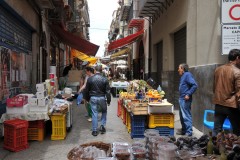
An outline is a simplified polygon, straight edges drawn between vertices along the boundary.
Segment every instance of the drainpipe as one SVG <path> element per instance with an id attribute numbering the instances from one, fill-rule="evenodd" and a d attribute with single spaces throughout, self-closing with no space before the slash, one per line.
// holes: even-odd
<path id="1" fill-rule="evenodd" d="M 151 70 L 152 56 L 152 19 L 150 16 L 148 20 L 149 22 L 149 53 L 148 58 L 149 56 L 148 61 L 148 78 L 152 77 L 151 76 Z"/>

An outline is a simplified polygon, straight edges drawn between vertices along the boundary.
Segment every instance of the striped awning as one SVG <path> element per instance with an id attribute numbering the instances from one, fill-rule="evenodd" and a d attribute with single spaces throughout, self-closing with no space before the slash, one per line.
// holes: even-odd
<path id="1" fill-rule="evenodd" d="M 71 51 L 71 55 L 74 59 L 74 57 L 79 59 L 83 61 L 87 61 L 91 64 L 89 65 L 92 65 L 96 63 L 98 59 L 94 57 L 89 56 L 77 50 L 73 49 Z"/>
<path id="2" fill-rule="evenodd" d="M 122 55 L 130 53 L 131 49 L 130 48 L 127 48 L 123 49 L 115 53 L 110 56 L 110 59 L 113 59 Z"/>

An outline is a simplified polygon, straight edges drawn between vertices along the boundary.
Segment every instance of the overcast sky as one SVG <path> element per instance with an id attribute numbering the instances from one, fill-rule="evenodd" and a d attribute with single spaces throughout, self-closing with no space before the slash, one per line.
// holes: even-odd
<path id="1" fill-rule="evenodd" d="M 96 55 L 96 56 L 101 57 L 104 55 L 104 47 L 105 41 L 108 41 L 108 33 L 112 19 L 112 14 L 115 9 L 116 11 L 119 6 L 118 1 L 119 0 L 88 0 L 89 11 L 90 21 L 90 29 L 89 27 L 90 35 L 90 41 L 95 44 L 100 46 L 100 47 Z"/>

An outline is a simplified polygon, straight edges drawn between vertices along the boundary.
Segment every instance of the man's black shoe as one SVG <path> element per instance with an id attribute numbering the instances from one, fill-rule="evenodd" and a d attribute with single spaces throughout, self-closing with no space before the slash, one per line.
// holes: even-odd
<path id="1" fill-rule="evenodd" d="M 176 134 L 177 135 L 184 135 L 186 134 L 181 131 L 177 131 Z"/>
<path id="2" fill-rule="evenodd" d="M 100 129 L 101 134 L 104 134 L 106 131 L 105 127 L 102 125 L 101 124 Z"/>
<path id="3" fill-rule="evenodd" d="M 97 131 L 93 131 L 92 134 L 93 136 L 97 136 L 98 134 L 98 132 Z"/>

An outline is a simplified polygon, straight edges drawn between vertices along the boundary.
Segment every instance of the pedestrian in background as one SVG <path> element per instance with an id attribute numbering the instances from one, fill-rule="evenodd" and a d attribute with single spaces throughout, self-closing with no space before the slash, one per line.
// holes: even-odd
<path id="1" fill-rule="evenodd" d="M 68 81 L 68 76 L 69 72 L 72 68 L 73 65 L 71 64 L 67 66 L 64 68 L 61 78 L 60 76 L 59 79 L 59 83 L 58 81 L 59 85 L 59 90 L 63 90 L 66 86 Z"/>
<path id="2" fill-rule="evenodd" d="M 92 113 L 92 134 L 93 136 L 97 136 L 98 134 L 98 107 L 100 107 L 102 113 L 101 118 L 101 125 L 99 130 L 103 135 L 106 131 L 105 126 L 106 126 L 107 114 L 107 105 L 110 105 L 111 99 L 110 88 L 108 79 L 101 74 L 102 68 L 102 66 L 101 65 L 97 65 L 95 68 L 95 75 L 94 75 L 88 79 L 86 86 L 86 100 L 90 102 Z"/>
<path id="3" fill-rule="evenodd" d="M 69 71 L 71 70 L 73 65 L 71 64 L 69 65 L 64 68 L 62 76 L 64 77 L 68 75 Z"/>
<path id="4" fill-rule="evenodd" d="M 94 69 L 88 66 L 85 68 L 86 74 L 85 83 L 83 85 L 80 89 L 79 92 L 79 96 L 83 98 L 83 99 L 87 99 L 85 97 L 85 92 L 84 92 L 86 85 L 87 79 L 92 76 L 94 75 Z M 92 113 L 90 104 L 86 101 L 85 103 L 85 107 L 87 111 L 88 115 L 88 121 L 91 122 L 92 120 Z M 77 104 L 80 105 L 81 101 L 79 98 Z"/>
<path id="5" fill-rule="evenodd" d="M 175 134 L 182 135 L 192 136 L 192 116 L 191 112 L 192 96 L 193 94 L 196 90 L 198 86 L 193 76 L 188 70 L 189 69 L 188 65 L 183 63 L 184 64 L 180 64 L 178 68 L 178 72 L 181 77 L 179 87 L 179 100 L 180 110 L 179 112 L 180 116 L 180 120 L 182 127 L 182 129 Z"/>
<path id="6" fill-rule="evenodd" d="M 238 49 L 234 49 L 229 52 L 228 58 L 229 62 L 227 64 L 217 67 L 215 71 L 214 76 L 213 93 L 214 91 L 213 103 L 215 104 L 214 125 L 213 135 L 215 136 L 220 132 L 222 131 L 222 127 L 225 120 L 228 117 L 231 123 L 233 129 L 233 133 L 237 135 L 238 136 L 240 136 L 240 113 L 238 109 L 240 98 L 240 72 L 239 68 L 240 64 L 240 50 Z"/>
<path id="7" fill-rule="evenodd" d="M 87 101 L 85 100 L 84 93 L 85 93 L 84 90 L 86 86 L 87 81 L 88 77 L 89 79 L 90 71 L 87 71 L 86 68 L 87 68 L 89 63 L 88 61 L 84 61 L 82 64 L 82 74 L 80 80 L 81 87 L 80 88 L 78 92 L 79 94 L 81 93 L 83 94 L 84 104 L 87 112 L 86 117 L 88 117 L 88 121 L 91 121 L 92 120 L 90 115 L 88 111 L 89 105 Z"/>

